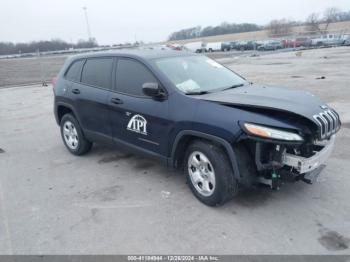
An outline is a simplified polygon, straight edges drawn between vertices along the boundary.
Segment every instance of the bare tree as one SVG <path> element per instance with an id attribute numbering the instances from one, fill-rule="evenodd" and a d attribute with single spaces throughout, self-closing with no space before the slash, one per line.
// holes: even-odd
<path id="1" fill-rule="evenodd" d="M 317 13 L 311 13 L 308 17 L 306 21 L 307 29 L 309 31 L 312 33 L 316 33 L 320 31 L 320 23 L 319 14 Z"/>
<path id="2" fill-rule="evenodd" d="M 335 22 L 338 20 L 338 15 L 340 14 L 340 10 L 338 8 L 334 7 L 329 7 L 331 8 L 327 8 L 324 13 L 324 20 L 326 23 L 325 30 L 327 30 L 330 23 Z"/>
<path id="3" fill-rule="evenodd" d="M 193 39 L 191 38 L 210 36 L 216 35 L 236 33 L 245 32 L 257 31 L 262 29 L 262 27 L 255 24 L 249 23 L 243 23 L 239 24 L 223 22 L 219 25 L 215 26 L 208 26 L 204 28 L 203 29 L 199 26 L 192 28 L 184 29 L 174 32 L 169 36 L 168 40 L 172 40 Z"/>
<path id="4" fill-rule="evenodd" d="M 281 19 L 279 20 L 273 20 L 269 23 L 267 27 L 269 36 L 284 36 L 290 34 L 292 30 L 292 22 L 291 22 L 286 19 Z"/>
<path id="5" fill-rule="evenodd" d="M 20 43 L 0 42 L 0 55 L 6 55 L 22 53 L 29 53 L 51 51 L 66 50 L 72 47 L 75 48 L 89 48 L 98 46 L 98 45 L 95 39 L 90 39 L 89 41 L 83 40 L 79 40 L 77 44 L 69 43 L 59 39 L 53 39 L 49 41 L 36 41 L 28 43 Z"/>

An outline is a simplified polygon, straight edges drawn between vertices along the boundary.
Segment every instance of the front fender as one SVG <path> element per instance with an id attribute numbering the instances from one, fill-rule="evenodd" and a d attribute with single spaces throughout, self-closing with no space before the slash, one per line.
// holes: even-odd
<path id="1" fill-rule="evenodd" d="M 209 140 L 219 144 L 224 148 L 229 158 L 235 177 L 239 180 L 240 180 L 240 175 L 236 154 L 233 147 L 232 146 L 228 141 L 220 137 L 213 135 L 193 130 L 181 130 L 177 135 L 175 139 L 172 147 L 170 161 L 169 165 L 174 166 L 175 164 L 175 153 L 180 141 L 185 137 L 188 136 L 199 138 L 201 138 Z"/>

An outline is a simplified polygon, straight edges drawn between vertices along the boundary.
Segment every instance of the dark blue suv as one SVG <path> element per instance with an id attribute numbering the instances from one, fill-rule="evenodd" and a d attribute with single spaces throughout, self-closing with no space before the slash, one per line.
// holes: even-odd
<path id="1" fill-rule="evenodd" d="M 205 56 L 175 51 L 132 50 L 128 51 L 83 54 L 68 59 L 59 74 L 54 87 L 55 100 L 54 109 L 56 120 L 61 129 L 62 139 L 68 150 L 75 155 L 81 155 L 88 152 L 94 143 L 108 143 L 126 147 L 159 159 L 169 166 L 184 170 L 191 190 L 198 199 L 208 205 L 219 205 L 232 198 L 237 192 L 239 187 L 249 187 L 257 183 L 264 183 L 275 189 L 279 188 L 282 181 L 292 181 L 301 180 L 310 184 L 318 174 L 332 151 L 335 135 L 341 125 L 339 115 L 331 108 L 311 94 L 306 92 L 252 84 L 226 67 Z"/>

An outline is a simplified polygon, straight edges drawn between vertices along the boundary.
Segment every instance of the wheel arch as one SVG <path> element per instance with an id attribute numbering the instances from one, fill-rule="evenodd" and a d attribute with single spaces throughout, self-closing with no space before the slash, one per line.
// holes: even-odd
<path id="1" fill-rule="evenodd" d="M 64 115 L 70 113 L 76 118 L 78 122 L 80 122 L 76 113 L 74 109 L 71 105 L 70 105 L 66 103 L 60 102 L 58 103 L 57 103 L 55 111 L 55 116 L 57 124 L 60 125 L 61 120 Z"/>
<path id="2" fill-rule="evenodd" d="M 193 130 L 184 130 L 179 132 L 175 138 L 171 151 L 171 154 L 169 164 L 172 167 L 179 167 L 182 163 L 183 159 L 179 158 L 180 153 L 184 151 L 192 140 L 196 139 L 204 139 L 215 143 L 223 147 L 228 156 L 235 177 L 240 181 L 240 172 L 238 166 L 237 158 L 234 149 L 230 143 L 223 138 Z"/>

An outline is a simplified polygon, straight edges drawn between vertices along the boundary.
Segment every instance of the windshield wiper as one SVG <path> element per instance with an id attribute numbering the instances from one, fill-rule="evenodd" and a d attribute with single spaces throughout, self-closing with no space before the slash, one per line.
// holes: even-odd
<path id="1" fill-rule="evenodd" d="M 232 85 L 232 86 L 222 89 L 217 89 L 209 91 L 197 91 L 187 92 L 184 94 L 189 95 L 200 95 L 207 94 L 219 91 L 222 91 L 235 88 L 244 86 L 246 84 L 242 83 L 240 84 Z"/>
<path id="2" fill-rule="evenodd" d="M 222 89 L 222 91 L 235 88 L 244 86 L 246 84 L 243 83 L 241 84 L 239 84 L 233 85 L 229 87 Z"/>
<path id="3" fill-rule="evenodd" d="M 184 94 L 189 95 L 200 95 L 207 94 L 210 92 L 206 91 L 195 91 L 191 92 L 187 92 Z"/>

